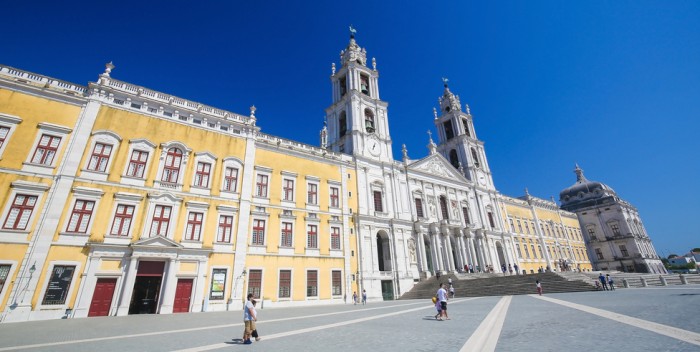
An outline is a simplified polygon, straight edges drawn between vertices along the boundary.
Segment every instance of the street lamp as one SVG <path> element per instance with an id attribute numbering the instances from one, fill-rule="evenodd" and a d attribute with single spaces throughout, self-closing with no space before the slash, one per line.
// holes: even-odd
<path id="1" fill-rule="evenodd" d="M 35 262 L 29 269 L 30 276 L 34 274 L 33 273 L 36 271 Z"/>

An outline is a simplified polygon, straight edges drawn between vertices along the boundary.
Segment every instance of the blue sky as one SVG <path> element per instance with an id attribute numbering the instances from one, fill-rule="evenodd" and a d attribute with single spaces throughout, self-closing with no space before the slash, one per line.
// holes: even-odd
<path id="1" fill-rule="evenodd" d="M 406 144 L 411 159 L 426 156 L 427 129 L 434 130 L 432 110 L 442 92 L 441 76 L 450 78 L 450 89 L 471 106 L 478 138 L 483 139 L 497 188 L 506 195 L 521 196 L 526 186 L 533 195 L 548 199 L 575 182 L 574 163 L 580 163 L 588 179 L 604 182 L 637 207 L 659 254 L 682 253 L 700 245 L 700 231 L 694 221 L 700 213 L 700 189 L 696 180 L 700 172 L 700 64 L 700 2 L 696 1 L 483 1 L 323 1 L 304 2 L 274 1 L 176 1 L 62 2 L 13 1 L 3 5 L 0 63 L 81 84 L 96 80 L 109 60 L 116 64 L 112 77 L 245 115 L 253 103 L 262 132 L 317 145 L 325 109 L 331 103 L 330 68 L 348 42 L 348 24 L 358 29 L 357 40 L 378 63 L 381 98 L 388 102 L 395 157 L 400 158 L 401 144 Z"/>

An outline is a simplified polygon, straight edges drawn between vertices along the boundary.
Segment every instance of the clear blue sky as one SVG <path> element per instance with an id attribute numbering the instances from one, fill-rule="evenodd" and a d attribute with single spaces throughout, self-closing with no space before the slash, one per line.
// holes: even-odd
<path id="1" fill-rule="evenodd" d="M 114 78 L 247 115 L 250 104 L 257 106 L 258 125 L 267 133 L 317 145 L 325 108 L 331 103 L 330 67 L 347 43 L 349 23 L 358 28 L 357 40 L 378 63 L 381 98 L 389 102 L 389 117 L 396 158 L 405 142 L 411 159 L 426 156 L 427 130 L 434 130 L 432 110 L 442 92 L 441 76 L 449 77 L 451 90 L 471 106 L 478 137 L 484 141 L 497 188 L 506 195 L 521 196 L 526 186 L 533 195 L 549 198 L 575 182 L 574 163 L 578 162 L 589 179 L 604 182 L 637 207 L 659 254 L 682 253 L 700 245 L 700 231 L 696 222 L 700 212 L 700 156 L 700 1 L 504 1 L 494 2 L 454 1 L 334 1 L 301 3 L 285 1 L 132 1 L 102 2 L 11 1 L 2 5 L 0 63 L 81 84 L 96 80 L 109 60 L 115 61 Z"/>

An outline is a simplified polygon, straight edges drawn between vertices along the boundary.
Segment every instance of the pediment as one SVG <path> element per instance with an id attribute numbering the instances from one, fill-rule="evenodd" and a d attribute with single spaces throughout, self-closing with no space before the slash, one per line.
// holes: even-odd
<path id="1" fill-rule="evenodd" d="M 141 239 L 131 244 L 131 246 L 151 247 L 170 248 L 183 248 L 183 246 L 176 242 L 166 237 L 159 236 L 152 237 Z"/>
<path id="2" fill-rule="evenodd" d="M 413 163 L 406 168 L 411 172 L 417 172 L 455 181 L 466 182 L 466 178 L 462 175 L 441 155 L 436 153 L 428 156 Z"/>

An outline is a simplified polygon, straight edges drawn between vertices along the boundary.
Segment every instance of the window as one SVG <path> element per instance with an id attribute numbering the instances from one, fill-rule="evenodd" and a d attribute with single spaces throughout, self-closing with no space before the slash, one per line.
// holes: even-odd
<path id="1" fill-rule="evenodd" d="M 291 270 L 280 270 L 279 277 L 279 298 L 291 298 Z"/>
<path id="2" fill-rule="evenodd" d="M 262 271 L 263 270 L 250 270 L 248 277 L 248 294 L 252 293 L 254 298 L 258 298 L 258 299 L 262 298 L 261 295 Z"/>
<path id="3" fill-rule="evenodd" d="M 346 94 L 347 90 L 347 82 L 346 77 L 342 77 L 339 79 L 339 83 L 340 95 L 342 97 Z"/>
<path id="4" fill-rule="evenodd" d="M 524 243 L 523 246 L 525 253 L 527 259 L 530 259 L 530 253 L 528 249 L 527 243 Z"/>
<path id="5" fill-rule="evenodd" d="M 2 155 L 7 145 L 7 141 L 11 136 L 16 128 L 18 124 L 22 122 L 22 119 L 16 116 L 0 113 L 0 130 L 0 155 Z"/>
<path id="6" fill-rule="evenodd" d="M 283 200 L 288 201 L 294 201 L 294 180 L 286 179 L 284 179 L 283 184 Z"/>
<path id="7" fill-rule="evenodd" d="M 227 269 L 220 268 L 216 268 L 212 270 L 212 278 L 210 290 L 210 300 L 223 300 L 224 296 L 226 283 Z"/>
<path id="8" fill-rule="evenodd" d="M 344 136 L 347 132 L 347 121 L 346 114 L 344 111 L 340 113 L 339 124 L 339 138 Z"/>
<path id="9" fill-rule="evenodd" d="M 596 235 L 595 230 L 593 226 L 588 226 L 587 229 L 589 236 L 591 239 L 595 238 Z"/>
<path id="10" fill-rule="evenodd" d="M 44 305 L 61 305 L 65 304 L 73 277 L 76 266 L 60 265 L 55 265 L 51 273 L 50 279 L 47 286 L 42 303 Z"/>
<path id="11" fill-rule="evenodd" d="M 545 258 L 543 254 L 543 253 L 541 245 L 537 245 L 539 246 L 537 247 L 538 249 L 540 259 L 541 258 Z"/>
<path id="12" fill-rule="evenodd" d="M 362 74 L 360 76 L 360 84 L 361 92 L 366 95 L 369 95 L 369 77 L 367 76 L 368 75 Z"/>
<path id="13" fill-rule="evenodd" d="M 465 134 L 469 137 L 471 137 L 469 126 L 469 123 L 467 119 L 462 119 L 463 124 L 465 132 Z"/>
<path id="14" fill-rule="evenodd" d="M 265 233 L 265 221 L 263 220 L 257 220 L 257 219 L 253 221 L 252 245 L 264 245 Z"/>
<path id="15" fill-rule="evenodd" d="M 318 293 L 317 292 L 317 271 L 315 270 L 307 270 L 307 297 L 316 297 Z"/>
<path id="16" fill-rule="evenodd" d="M 171 183 L 177 183 L 179 178 L 179 174 L 180 168 L 182 161 L 183 153 L 181 149 L 174 147 L 175 148 L 170 148 L 167 152 L 162 174 L 161 181 Z"/>
<path id="17" fill-rule="evenodd" d="M 267 198 L 268 180 L 268 176 L 266 175 L 259 174 L 257 175 L 256 184 L 256 196 L 258 197 Z"/>
<path id="18" fill-rule="evenodd" d="M 138 178 L 144 178 L 144 172 L 148 158 L 149 153 L 144 151 L 137 150 L 133 150 L 131 156 L 127 169 L 126 176 Z"/>
<path id="19" fill-rule="evenodd" d="M 198 162 L 196 169 L 194 182 L 194 186 L 205 188 L 209 187 L 209 183 L 211 167 L 211 164 L 202 162 Z"/>
<path id="20" fill-rule="evenodd" d="M 117 236 L 128 236 L 133 217 L 135 207 L 130 205 L 119 204 L 116 211 L 110 233 L 110 235 Z"/>
<path id="21" fill-rule="evenodd" d="M 369 109 L 365 109 L 364 113 L 365 117 L 365 127 L 367 132 L 372 134 L 375 130 L 374 116 L 373 112 Z"/>
<path id="22" fill-rule="evenodd" d="M 462 210 L 465 221 L 466 224 L 470 224 L 469 211 L 467 207 L 462 207 Z"/>
<path id="23" fill-rule="evenodd" d="M 509 221 L 510 228 L 512 232 L 515 232 L 514 222 L 513 219 L 508 219 Z"/>
<path id="24" fill-rule="evenodd" d="M 336 250 L 340 250 L 340 228 L 336 227 L 332 227 L 331 230 L 331 249 Z"/>
<path id="25" fill-rule="evenodd" d="M 628 257 L 629 255 L 629 253 L 625 245 L 620 245 L 619 248 L 621 253 L 623 257 Z"/>
<path id="26" fill-rule="evenodd" d="M 621 234 L 620 229 L 618 223 L 611 223 L 610 226 L 612 231 L 614 235 L 619 236 Z"/>
<path id="27" fill-rule="evenodd" d="M 443 124 L 444 129 L 445 131 L 445 135 L 447 140 L 451 139 L 454 137 L 454 133 L 452 124 L 451 120 L 449 120 L 444 123 Z"/>
<path id="28" fill-rule="evenodd" d="M 415 205 L 416 209 L 416 213 L 418 218 L 424 218 L 424 214 L 423 210 L 422 199 L 420 198 L 414 198 Z"/>
<path id="29" fill-rule="evenodd" d="M 307 240 L 307 248 L 314 248 L 312 249 L 318 248 L 318 240 L 317 225 L 308 225 Z"/>
<path id="30" fill-rule="evenodd" d="M 0 148 L 4 145 L 7 138 L 10 132 L 10 128 L 5 126 L 0 126 Z M 1 293 L 1 289 L 0 291 Z"/>
<path id="31" fill-rule="evenodd" d="M 521 221 L 519 219 L 515 220 L 517 221 L 518 229 L 519 233 L 523 233 L 523 230 Z"/>
<path id="32" fill-rule="evenodd" d="M 603 260 L 604 258 L 604 257 L 600 248 L 596 248 L 595 251 L 596 255 L 598 259 L 599 260 Z"/>
<path id="33" fill-rule="evenodd" d="M 217 242 L 227 243 L 231 243 L 231 238 L 233 223 L 233 216 L 225 215 L 220 215 L 219 220 L 217 234 Z"/>
<path id="34" fill-rule="evenodd" d="M 236 192 L 237 187 L 238 169 L 231 167 L 225 167 L 224 178 L 223 191 Z"/>
<path id="35" fill-rule="evenodd" d="M 40 139 L 30 163 L 45 165 L 49 166 L 53 164 L 53 160 L 54 158 L 61 140 L 60 137 L 43 134 Z"/>
<path id="36" fill-rule="evenodd" d="M 449 157 L 451 165 L 456 169 L 458 169 L 460 166 L 459 157 L 458 159 L 457 151 L 454 149 L 449 152 Z"/>
<path id="37" fill-rule="evenodd" d="M 168 231 L 170 217 L 172 209 L 170 206 L 156 205 L 153 216 L 150 230 L 149 237 L 152 237 L 160 235 L 167 235 Z"/>
<path id="38" fill-rule="evenodd" d="M 522 258 L 522 255 L 520 247 L 520 243 L 516 241 L 515 243 L 516 249 L 517 254 L 519 258 Z"/>
<path id="39" fill-rule="evenodd" d="M 308 183 L 307 185 L 307 189 L 308 195 L 307 200 L 308 204 L 310 204 L 314 205 L 318 204 L 318 196 L 317 192 L 318 184 Z"/>
<path id="40" fill-rule="evenodd" d="M 38 197 L 32 195 L 16 194 L 4 223 L 3 229 L 20 230 L 25 230 L 37 201 Z"/>
<path id="41" fill-rule="evenodd" d="M 112 145 L 105 144 L 101 143 L 95 143 L 91 157 L 87 169 L 92 171 L 105 172 L 108 164 L 112 149 Z"/>
<path id="42" fill-rule="evenodd" d="M 471 151 L 472 157 L 475 167 L 480 167 L 479 159 L 478 156 L 477 152 L 475 148 L 471 148 Z"/>
<path id="43" fill-rule="evenodd" d="M 492 211 L 487 213 L 489 223 L 492 229 L 495 228 L 495 224 Z"/>
<path id="44" fill-rule="evenodd" d="M 11 265 L 2 264 L 4 265 L 0 265 L 0 295 L 3 291 L 3 289 L 10 271 L 11 267 Z"/>
<path id="45" fill-rule="evenodd" d="M 379 212 L 383 212 L 382 193 L 381 191 L 373 191 L 374 207 L 375 211 Z"/>
<path id="46" fill-rule="evenodd" d="M 190 212 L 188 215 L 186 228 L 185 235 L 185 240 L 198 241 L 200 240 L 201 228 L 202 230 L 203 213 L 194 212 Z"/>
<path id="47" fill-rule="evenodd" d="M 449 215 L 447 203 L 447 200 L 445 196 L 440 196 L 439 201 L 440 202 L 441 218 L 446 220 L 449 219 Z"/>
<path id="48" fill-rule="evenodd" d="M 66 229 L 67 232 L 80 233 L 86 233 L 91 217 L 94 207 L 95 203 L 94 201 L 76 200 L 71 215 L 70 220 Z"/>
<path id="49" fill-rule="evenodd" d="M 293 239 L 293 227 L 292 223 L 288 222 L 283 222 L 281 228 L 281 232 L 280 245 L 284 247 L 292 247 Z"/>
<path id="50" fill-rule="evenodd" d="M 531 234 L 529 224 L 527 221 L 524 221 L 526 233 L 529 234 Z"/>
<path id="51" fill-rule="evenodd" d="M 342 294 L 342 286 L 341 271 L 337 270 L 333 270 L 332 273 L 332 295 L 338 296 Z"/>
<path id="52" fill-rule="evenodd" d="M 534 244 L 531 243 L 530 245 L 532 252 L 532 257 L 535 258 L 536 258 L 536 253 Z"/>
<path id="53" fill-rule="evenodd" d="M 335 187 L 331 187 L 330 190 L 330 206 L 334 208 L 338 208 L 339 206 L 339 188 Z"/>

